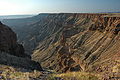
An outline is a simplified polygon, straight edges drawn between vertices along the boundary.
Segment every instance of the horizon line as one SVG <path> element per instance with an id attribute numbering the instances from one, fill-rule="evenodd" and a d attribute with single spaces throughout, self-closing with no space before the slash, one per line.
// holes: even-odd
<path id="1" fill-rule="evenodd" d="M 20 15 L 18 16 L 23 15 L 23 16 L 26 15 L 33 15 L 46 14 L 54 14 L 67 13 L 79 13 L 77 14 L 84 13 L 94 13 L 92 14 L 98 13 L 96 14 L 101 13 L 120 13 L 120 11 L 116 11 L 118 12 L 44 12 L 32 14 L 27 13 L 29 14 L 7 14 L 3 15 L 5 14 L 0 14 L 0 16 L 11 16 Z"/>

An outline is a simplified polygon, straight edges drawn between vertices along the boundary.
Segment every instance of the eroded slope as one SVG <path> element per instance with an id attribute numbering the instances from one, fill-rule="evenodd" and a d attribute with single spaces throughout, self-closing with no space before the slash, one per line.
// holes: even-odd
<path id="1" fill-rule="evenodd" d="M 120 18 L 116 16 L 113 17 L 113 16 L 106 17 L 107 14 L 59 14 L 52 16 L 55 18 L 62 20 L 62 24 L 60 21 L 56 22 L 56 19 L 51 18 L 51 20 L 50 21 L 48 17 L 47 20 L 49 20 L 49 26 L 46 21 L 46 26 L 43 26 L 47 28 L 47 29 L 42 30 L 42 32 L 46 32 L 43 36 L 55 29 L 53 28 L 52 29 L 52 30 L 46 30 L 50 28 L 51 29 L 51 27 L 59 28 L 57 31 L 45 37 L 45 38 L 34 51 L 33 56 L 32 54 L 33 60 L 40 62 L 42 62 L 43 66 L 47 67 L 51 69 L 56 69 L 56 70 L 61 72 L 72 71 L 84 71 L 90 68 L 89 67 L 89 66 L 95 64 L 93 63 L 98 63 L 112 57 L 114 55 L 119 52 L 120 48 L 119 50 L 120 43 L 119 45 L 119 32 L 120 22 Z M 60 24 L 60 26 L 57 24 L 55 24 L 55 22 Z M 64 18 L 62 18 L 62 16 L 67 16 Z M 50 14 L 49 17 L 51 17 Z M 51 25 L 54 24 L 56 25 Z"/>

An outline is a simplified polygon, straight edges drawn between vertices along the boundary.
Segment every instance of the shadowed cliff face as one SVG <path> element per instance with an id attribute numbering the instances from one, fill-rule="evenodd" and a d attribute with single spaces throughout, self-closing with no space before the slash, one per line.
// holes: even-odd
<path id="1" fill-rule="evenodd" d="M 28 55 L 25 55 L 23 46 L 17 43 L 17 38 L 15 33 L 8 27 L 1 23 L 0 24 L 0 51 L 9 53 L 16 56 L 22 57 L 26 57 Z"/>
<path id="2" fill-rule="evenodd" d="M 36 31 L 35 31 L 35 29 L 33 29 L 36 26 L 40 25 L 40 24 L 38 24 L 40 22 L 42 23 L 42 20 L 47 17 L 46 17 L 48 14 L 40 14 L 32 17 L 29 17 L 29 18 L 20 18 L 20 19 L 4 19 L 4 20 L 2 20 L 3 23 L 11 27 L 18 35 L 17 36 L 19 39 L 18 40 L 19 43 L 22 43 L 25 49 L 25 53 L 27 53 L 29 55 L 32 53 L 32 50 L 36 47 L 34 45 L 36 45 L 34 41 L 32 42 L 32 40 L 29 39 L 33 36 L 34 37 L 33 35 L 37 35 L 37 33 L 34 32 L 38 32 L 37 28 Z M 33 29 L 33 32 L 31 33 L 31 30 Z M 34 27 L 33 27 L 33 24 L 36 24 L 36 25 L 34 25 Z M 25 45 L 24 45 L 25 42 Z M 34 33 L 32 34 L 32 33 Z M 31 27 L 32 26 L 32 27 Z M 32 27 L 33 27 L 33 28 Z"/>
<path id="3" fill-rule="evenodd" d="M 36 62 L 29 59 L 29 56 L 24 53 L 24 49 L 22 45 L 17 43 L 17 38 L 15 33 L 8 27 L 0 22 L 0 64 L 2 64 L 16 67 L 21 68 L 32 69 L 32 70 L 36 69 L 38 70 L 42 70 L 41 65 L 40 67 L 39 63 Z"/>
<path id="4" fill-rule="evenodd" d="M 92 70 L 94 64 L 96 70 L 96 64 L 106 60 L 107 59 L 111 59 L 114 55 L 118 53 L 120 49 L 120 38 L 119 40 L 120 32 L 119 34 L 120 28 L 120 18 L 118 13 L 118 15 L 112 14 L 111 15 L 107 14 L 50 14 L 33 24 L 25 26 L 25 28 L 21 29 L 21 33 L 25 33 L 26 37 L 22 38 L 20 38 L 20 42 L 22 42 L 27 50 L 33 51 L 32 58 L 34 60 L 40 62 L 43 66 L 51 69 L 55 69 L 55 70 L 60 72 L 75 71 L 87 71 Z M 27 28 L 27 31 L 22 30 Z M 17 34 L 20 36 L 22 34 Z M 100 64 L 103 65 L 105 64 Z"/>

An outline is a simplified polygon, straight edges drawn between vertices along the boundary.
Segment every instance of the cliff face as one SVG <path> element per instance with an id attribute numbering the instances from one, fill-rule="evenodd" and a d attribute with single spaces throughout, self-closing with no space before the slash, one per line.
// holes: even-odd
<path id="1" fill-rule="evenodd" d="M 2 64 L 12 66 L 23 68 L 29 69 L 33 69 L 42 70 L 41 65 L 40 67 L 39 63 L 36 62 L 31 60 L 27 57 L 30 57 L 28 56 L 24 53 L 24 49 L 22 45 L 17 43 L 17 38 L 15 33 L 8 27 L 0 22 L 0 64 Z"/>
<path id="2" fill-rule="evenodd" d="M 25 55 L 23 46 L 17 43 L 17 38 L 15 33 L 8 27 L 1 23 L 0 24 L 0 51 L 9 53 L 16 56 L 22 57 L 26 57 L 26 55 Z"/>

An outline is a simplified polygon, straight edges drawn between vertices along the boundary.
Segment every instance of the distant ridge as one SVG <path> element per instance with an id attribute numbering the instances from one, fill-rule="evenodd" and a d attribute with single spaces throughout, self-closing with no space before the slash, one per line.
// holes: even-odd
<path id="1" fill-rule="evenodd" d="M 120 13 L 120 11 L 118 12 L 99 12 L 102 13 Z"/>
<path id="2" fill-rule="evenodd" d="M 14 19 L 21 18 L 25 18 L 35 16 L 33 15 L 0 15 L 0 20 L 7 19 Z"/>

